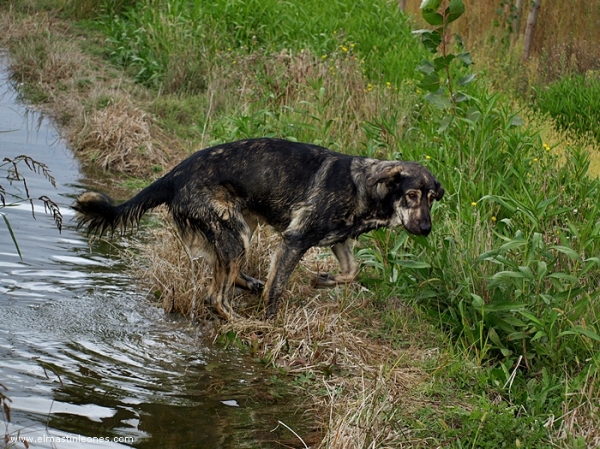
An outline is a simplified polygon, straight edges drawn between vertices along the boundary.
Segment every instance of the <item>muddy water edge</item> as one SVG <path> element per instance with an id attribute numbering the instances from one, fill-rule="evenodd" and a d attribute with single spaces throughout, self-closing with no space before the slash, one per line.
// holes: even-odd
<path id="1" fill-rule="evenodd" d="M 89 243 L 85 235 L 76 230 L 69 204 L 90 183 L 80 171 L 78 164 L 51 122 L 40 113 L 21 104 L 8 76 L 5 60 L 0 54 L 0 157 L 11 158 L 24 154 L 48 166 L 57 183 L 55 190 L 44 177 L 22 169 L 33 197 L 48 195 L 59 204 L 64 217 L 62 233 L 58 232 L 50 216 L 38 205 L 33 219 L 30 205 L 21 204 L 2 208 L 14 232 L 22 254 L 20 258 L 4 221 L 0 222 L 0 381 L 12 401 L 10 423 L 4 414 L 0 423 L 9 437 L 26 439 L 38 447 L 229 448 L 304 447 L 297 437 L 277 422 L 282 422 L 303 436 L 311 426 L 309 414 L 300 410 L 294 396 L 276 374 L 242 353 L 215 345 L 195 326 L 178 316 L 167 315 L 134 287 L 119 256 L 119 246 L 128 243 L 123 241 Z M 0 184 L 10 193 L 23 193 L 21 183 L 8 181 L 3 170 Z"/>

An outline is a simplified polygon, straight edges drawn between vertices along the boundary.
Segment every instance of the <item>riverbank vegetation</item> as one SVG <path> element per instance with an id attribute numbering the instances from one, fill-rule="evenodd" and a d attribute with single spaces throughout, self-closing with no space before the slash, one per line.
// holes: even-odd
<path id="1" fill-rule="evenodd" d="M 415 160 L 430 168 L 446 188 L 446 197 L 434 207 L 434 230 L 426 240 L 399 231 L 379 230 L 361 237 L 354 251 L 363 268 L 357 284 L 330 290 L 311 290 L 309 278 L 334 266 L 326 250 L 312 250 L 295 273 L 278 319 L 264 323 L 259 298 L 241 295 L 238 308 L 248 319 L 214 326 L 219 343 L 238 347 L 275 368 L 292 384 L 310 392 L 318 422 L 322 425 L 319 448 L 439 447 L 596 447 L 600 442 L 600 396 L 599 249 L 598 112 L 597 69 L 584 41 L 540 49 L 526 64 L 517 56 L 519 41 L 506 36 L 502 12 L 484 12 L 467 2 L 464 16 L 460 1 L 424 1 L 426 15 L 405 16 L 395 1 L 371 0 L 328 2 L 129 0 L 106 2 L 30 1 L 4 5 L 2 44 L 10 50 L 12 72 L 25 97 L 50 110 L 88 166 L 108 170 L 123 183 L 123 173 L 147 183 L 198 147 L 249 137 L 274 136 L 321 144 L 338 151 L 376 157 Z M 156 231 L 152 247 L 144 255 L 142 284 L 171 312 L 202 314 L 202 286 L 209 275 L 202 264 L 192 264 L 172 232 Z M 276 236 L 260 228 L 248 264 L 253 275 L 264 278 Z M 481 29 L 458 39 L 451 36 L 473 22 L 470 7 L 479 15 Z M 546 8 L 574 8 L 575 1 Z M 556 36 L 567 32 L 557 21 Z"/>

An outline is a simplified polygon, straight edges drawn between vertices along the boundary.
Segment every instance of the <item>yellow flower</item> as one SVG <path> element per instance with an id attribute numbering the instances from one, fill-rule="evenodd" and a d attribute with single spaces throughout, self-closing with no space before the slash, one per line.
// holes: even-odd
<path id="1" fill-rule="evenodd" d="M 546 151 L 550 151 L 551 148 L 550 147 L 546 142 L 545 144 L 544 142 L 543 147 Z"/>
<path id="2" fill-rule="evenodd" d="M 386 82 L 386 88 L 389 89 L 391 88 L 391 82 Z"/>
<path id="3" fill-rule="evenodd" d="M 323 60 L 327 58 L 327 55 L 325 54 L 324 53 L 321 57 Z"/>
<path id="4" fill-rule="evenodd" d="M 477 203 L 476 202 L 472 202 L 471 205 L 472 207 L 476 207 Z"/>
<path id="5" fill-rule="evenodd" d="M 535 158 L 534 157 L 533 162 L 537 163 L 538 162 L 538 158 Z"/>
<path id="6" fill-rule="evenodd" d="M 432 158 L 428 155 L 427 154 L 425 158 L 427 159 L 425 160 L 429 160 Z"/>
<path id="7" fill-rule="evenodd" d="M 348 50 L 348 48 L 344 46 L 341 47 L 342 51 L 347 52 Z"/>
<path id="8" fill-rule="evenodd" d="M 496 217 L 494 216 L 492 216 L 491 219 L 492 222 L 496 222 Z"/>

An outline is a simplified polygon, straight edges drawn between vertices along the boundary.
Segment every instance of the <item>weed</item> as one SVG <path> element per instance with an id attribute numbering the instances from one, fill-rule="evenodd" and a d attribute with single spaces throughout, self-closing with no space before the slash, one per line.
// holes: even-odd
<path id="1" fill-rule="evenodd" d="M 15 233 L 10 223 L 7 213 L 2 211 L 3 208 L 14 206 L 20 203 L 30 203 L 32 216 L 35 220 L 35 208 L 34 201 L 40 201 L 44 206 L 44 210 L 52 215 L 55 224 L 60 232 L 62 228 L 62 222 L 63 218 L 58 205 L 47 196 L 43 195 L 37 198 L 32 197 L 28 185 L 26 178 L 19 169 L 19 165 L 25 165 L 30 171 L 42 175 L 53 187 L 57 186 L 55 180 L 47 166 L 43 163 L 37 161 L 25 155 L 22 155 L 12 159 L 5 157 L 0 163 L 0 171 L 4 172 L 3 176 L 12 186 L 15 184 L 19 186 L 14 189 L 7 189 L 0 185 L 0 212 L 15 247 L 22 260 L 22 254 Z"/>

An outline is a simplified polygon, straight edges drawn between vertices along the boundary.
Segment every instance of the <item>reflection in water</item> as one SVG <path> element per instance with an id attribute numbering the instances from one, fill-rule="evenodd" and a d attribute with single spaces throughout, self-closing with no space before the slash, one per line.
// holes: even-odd
<path id="1" fill-rule="evenodd" d="M 206 345 L 200 332 L 181 318 L 168 316 L 148 302 L 131 287 L 131 281 L 125 276 L 112 243 L 96 242 L 91 252 L 86 238 L 75 231 L 69 205 L 76 194 L 83 190 L 76 161 L 65 148 L 56 132 L 39 113 L 29 111 L 20 106 L 7 82 L 5 69 L 0 84 L 0 158 L 26 154 L 48 165 L 58 184 L 54 191 L 44 178 L 25 171 L 32 195 L 46 194 L 59 204 L 64 217 L 63 233 L 59 235 L 51 218 L 39 210 L 33 220 L 30 206 L 3 207 L 15 233 L 23 256 L 21 261 L 2 219 L 0 226 L 0 383 L 5 385 L 12 400 L 12 423 L 6 424 L 10 434 L 28 438 L 38 438 L 34 447 L 242 448 L 247 447 L 282 447 L 275 440 L 291 437 L 284 428 L 271 433 L 279 419 L 302 433 L 302 419 L 296 406 L 264 369 L 248 360 L 245 356 Z M 19 189 L 18 185 L 10 185 L 2 178 L 4 188 Z"/>

